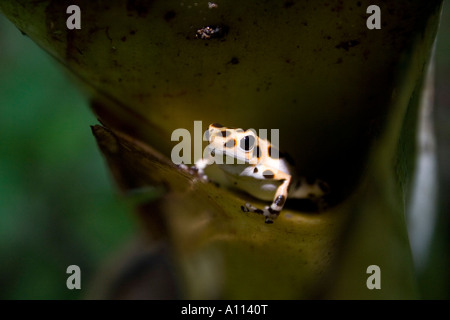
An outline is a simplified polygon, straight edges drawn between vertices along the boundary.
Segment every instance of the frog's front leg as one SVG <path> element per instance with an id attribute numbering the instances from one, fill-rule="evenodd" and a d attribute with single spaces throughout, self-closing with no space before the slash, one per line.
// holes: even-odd
<path id="1" fill-rule="evenodd" d="M 265 223 L 269 224 L 274 222 L 272 221 L 277 218 L 282 210 L 287 199 L 289 187 L 291 182 L 291 176 L 287 174 L 282 172 L 277 172 L 277 179 L 282 181 L 281 185 L 277 188 L 273 202 L 270 206 L 266 206 L 263 210 L 259 209 L 252 205 L 248 203 L 241 207 L 242 211 L 249 212 L 249 211 L 264 215 L 265 219 Z"/>
<path id="2" fill-rule="evenodd" d="M 211 158 L 200 158 L 200 159 L 196 161 L 194 165 L 189 168 L 189 170 L 193 173 L 197 174 L 201 179 L 207 181 L 208 179 L 207 175 L 205 174 L 205 170 L 209 165 L 213 164 L 213 162 Z"/>

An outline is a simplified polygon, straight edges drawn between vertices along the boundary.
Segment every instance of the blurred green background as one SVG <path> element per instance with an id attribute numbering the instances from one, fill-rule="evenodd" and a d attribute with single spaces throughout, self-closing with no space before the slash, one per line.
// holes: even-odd
<path id="1" fill-rule="evenodd" d="M 117 194 L 89 126 L 98 123 L 89 109 L 87 102 L 71 81 L 64 69 L 27 37 L 22 35 L 13 25 L 0 14 L 0 298 L 17 299 L 68 299 L 84 297 L 87 286 L 102 262 L 127 242 L 136 227 L 128 207 Z M 69 291 L 66 286 L 66 268 L 74 263 L 82 269 L 82 290 Z"/>
<path id="2" fill-rule="evenodd" d="M 88 108 L 87 101 L 73 84 L 63 68 L 12 25 L 0 14 L 0 299 L 76 299 L 85 297 L 87 287 L 104 261 L 120 250 L 137 231 L 137 225 L 129 205 L 119 197 L 89 127 L 98 122 Z M 450 298 L 450 262 L 448 230 L 450 207 L 450 143 L 450 3 L 446 2 L 437 45 L 437 95 L 435 116 L 439 150 L 440 197 L 439 204 L 439 218 L 429 262 L 425 271 L 419 278 L 424 298 Z M 72 264 L 80 266 L 82 273 L 82 290 L 69 291 L 66 287 L 66 267 Z"/>

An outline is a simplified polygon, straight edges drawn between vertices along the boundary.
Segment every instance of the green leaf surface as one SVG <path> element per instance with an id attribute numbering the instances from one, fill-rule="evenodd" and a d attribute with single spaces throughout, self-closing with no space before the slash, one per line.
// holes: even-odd
<path id="1" fill-rule="evenodd" d="M 170 242 L 183 298 L 301 299 L 306 298 L 417 298 L 417 293 L 404 215 L 404 205 L 414 164 L 416 123 L 423 84 L 437 28 L 441 1 L 383 1 L 383 26 L 381 30 L 368 30 L 366 26 L 368 0 L 344 4 L 340 1 L 304 1 L 288 2 L 225 2 L 210 10 L 206 2 L 152 1 L 119 1 L 106 4 L 100 1 L 77 1 L 82 10 L 82 30 L 67 30 L 65 10 L 71 1 L 2 1 L 0 8 L 18 27 L 71 71 L 92 100 L 92 109 L 104 126 L 94 126 L 93 132 L 115 178 L 124 191 L 156 185 L 164 189 L 164 194 L 155 204 L 143 210 L 142 219 L 150 236 Z M 330 182 L 333 192 L 328 210 L 320 213 L 306 212 L 294 205 L 285 209 L 273 225 L 265 225 L 260 216 L 241 213 L 240 206 L 250 198 L 199 180 L 170 163 L 170 152 L 174 145 L 170 135 L 176 128 L 186 128 L 192 132 L 194 120 L 201 120 L 205 126 L 214 122 L 237 127 L 280 128 L 280 146 L 292 155 L 300 173 L 320 177 Z M 369 290 L 366 285 L 369 265 L 379 265 L 382 272 L 382 290 Z M 225 30 L 221 37 L 205 40 L 196 38 L 196 32 L 206 26 L 220 26 Z"/>

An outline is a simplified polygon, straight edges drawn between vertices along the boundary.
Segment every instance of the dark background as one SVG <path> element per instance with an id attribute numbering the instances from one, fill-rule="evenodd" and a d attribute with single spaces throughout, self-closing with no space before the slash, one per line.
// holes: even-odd
<path id="1" fill-rule="evenodd" d="M 137 232 L 138 227 L 129 204 L 118 195 L 88 125 L 98 123 L 90 111 L 86 100 L 73 84 L 64 69 L 0 15 L 0 299 L 75 299 L 84 297 L 89 284 L 105 261 L 123 248 Z M 450 256 L 449 252 L 450 170 L 450 3 L 445 1 L 445 6 L 437 43 L 436 70 L 436 104 L 435 119 L 439 155 L 439 216 L 429 261 L 425 272 L 418 278 L 424 298 L 450 298 Z M 66 267 L 72 264 L 79 265 L 82 271 L 82 290 L 69 291 L 66 287 Z"/>

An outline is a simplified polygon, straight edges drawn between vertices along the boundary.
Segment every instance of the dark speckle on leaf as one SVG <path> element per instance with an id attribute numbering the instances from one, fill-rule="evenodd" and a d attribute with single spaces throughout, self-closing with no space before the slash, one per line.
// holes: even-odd
<path id="1" fill-rule="evenodd" d="M 345 51 L 349 51 L 349 49 L 356 46 L 360 44 L 360 41 L 358 40 L 352 40 L 348 41 L 344 41 L 340 43 L 337 45 L 336 46 L 337 49 L 344 49 Z"/>
<path id="2" fill-rule="evenodd" d="M 294 5 L 294 1 L 285 1 L 284 4 L 284 8 L 287 8 L 285 9 L 292 7 Z"/>
<path id="3" fill-rule="evenodd" d="M 239 60 L 237 57 L 232 57 L 232 60 L 231 58 L 230 63 L 234 65 L 239 64 L 240 61 Z"/>
<path id="4" fill-rule="evenodd" d="M 144 17 L 149 13 L 151 5 L 153 1 L 143 0 L 127 0 L 127 4 L 126 7 L 128 12 L 133 12 L 133 11 L 137 13 L 139 17 Z"/>

